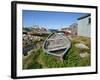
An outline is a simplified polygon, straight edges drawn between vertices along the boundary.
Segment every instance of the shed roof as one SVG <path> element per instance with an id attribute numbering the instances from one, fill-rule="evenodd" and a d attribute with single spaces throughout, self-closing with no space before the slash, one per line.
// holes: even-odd
<path id="1" fill-rule="evenodd" d="M 80 20 L 85 18 L 89 16 L 91 16 L 91 14 L 87 14 L 87 15 L 79 17 L 77 20 Z"/>

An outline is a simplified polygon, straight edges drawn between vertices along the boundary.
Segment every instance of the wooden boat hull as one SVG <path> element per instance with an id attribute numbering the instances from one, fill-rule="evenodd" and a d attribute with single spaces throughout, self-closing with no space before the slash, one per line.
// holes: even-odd
<path id="1" fill-rule="evenodd" d="M 63 57 L 67 52 L 70 48 L 71 46 L 71 41 L 65 36 L 59 33 L 53 33 L 51 34 L 50 34 L 44 42 L 43 46 L 43 50 L 48 54 L 53 55 L 59 57 Z"/>

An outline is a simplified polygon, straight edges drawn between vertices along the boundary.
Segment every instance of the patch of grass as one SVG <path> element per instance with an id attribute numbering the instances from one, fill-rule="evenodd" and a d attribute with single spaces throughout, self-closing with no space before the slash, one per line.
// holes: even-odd
<path id="1" fill-rule="evenodd" d="M 38 49 L 37 52 L 33 51 L 31 51 L 30 55 L 27 57 L 23 59 L 23 69 L 31 69 L 42 68 L 42 65 L 37 62 L 37 59 L 40 53 L 40 51 Z"/>
<path id="2" fill-rule="evenodd" d="M 77 43 L 82 43 L 88 46 L 88 47 L 92 46 L 90 45 L 91 41 L 90 38 L 81 36 L 74 36 L 73 38 L 72 36 L 72 41 L 74 44 Z"/>
<path id="3" fill-rule="evenodd" d="M 42 46 L 43 42 L 36 42 L 38 43 L 37 46 L 40 46 L 38 50 L 34 51 L 32 51 L 30 55 L 26 58 L 24 59 L 23 57 L 23 69 L 30 69 L 45 68 L 54 68 L 69 67 L 79 67 L 84 66 L 88 66 L 92 65 L 89 63 L 91 63 L 90 50 L 91 49 L 90 46 L 90 38 L 88 38 L 80 36 L 75 36 L 77 37 L 73 37 L 71 41 L 72 41 L 72 46 L 69 51 L 65 54 L 63 62 L 58 58 L 54 56 L 50 55 L 49 55 L 43 51 Z M 76 43 L 80 43 L 81 42 L 88 46 L 90 48 L 88 49 L 79 49 L 75 47 L 75 45 Z M 82 52 L 88 52 L 89 54 L 89 56 L 82 58 L 81 58 L 79 54 Z"/>

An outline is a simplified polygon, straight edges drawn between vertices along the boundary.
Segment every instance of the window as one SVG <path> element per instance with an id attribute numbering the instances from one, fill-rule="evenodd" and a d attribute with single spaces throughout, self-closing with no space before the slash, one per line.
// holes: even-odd
<path id="1" fill-rule="evenodd" d="M 91 22 L 91 18 L 88 19 L 88 24 L 92 23 Z"/>

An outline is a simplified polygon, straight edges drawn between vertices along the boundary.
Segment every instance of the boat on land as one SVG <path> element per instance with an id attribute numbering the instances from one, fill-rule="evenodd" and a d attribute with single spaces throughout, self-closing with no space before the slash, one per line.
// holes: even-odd
<path id="1" fill-rule="evenodd" d="M 48 54 L 53 55 L 58 57 L 63 58 L 64 55 L 68 53 L 66 52 L 70 49 L 71 45 L 71 41 L 68 39 L 70 38 L 68 38 L 61 33 L 51 33 L 44 42 L 43 46 L 43 50 Z"/>

